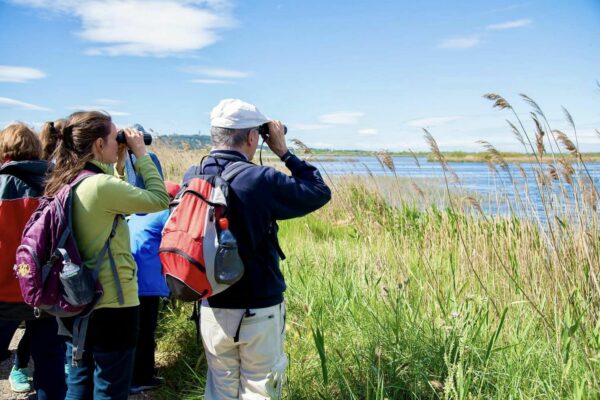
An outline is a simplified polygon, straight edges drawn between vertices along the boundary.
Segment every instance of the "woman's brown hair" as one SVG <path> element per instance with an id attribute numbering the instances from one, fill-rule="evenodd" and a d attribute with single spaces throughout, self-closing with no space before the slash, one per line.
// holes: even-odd
<path id="1" fill-rule="evenodd" d="M 37 135 L 26 125 L 22 123 L 13 123 L 0 132 L 0 158 L 4 161 L 40 160 L 41 152 L 41 143 Z"/>
<path id="2" fill-rule="evenodd" d="M 60 133 L 60 138 L 55 150 L 52 155 L 55 162 L 55 166 L 49 177 L 45 191 L 45 195 L 52 196 L 56 194 L 62 186 L 72 181 L 84 168 L 86 163 L 92 160 L 94 157 L 92 149 L 95 141 L 99 138 L 105 138 L 111 133 L 111 118 L 108 114 L 97 111 L 84 111 L 71 114 L 67 119 Z"/>
<path id="3" fill-rule="evenodd" d="M 55 121 L 46 122 L 42 127 L 40 131 L 40 138 L 42 145 L 42 153 L 41 158 L 45 160 L 50 160 L 52 157 L 52 155 L 56 148 L 61 134 L 62 129 L 65 125 L 67 121 L 66 119 L 59 119 Z"/>

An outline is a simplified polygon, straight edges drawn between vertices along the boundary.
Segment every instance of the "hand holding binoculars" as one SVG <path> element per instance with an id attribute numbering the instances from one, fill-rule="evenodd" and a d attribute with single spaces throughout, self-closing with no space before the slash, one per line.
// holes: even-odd
<path id="1" fill-rule="evenodd" d="M 132 125 L 132 128 L 137 130 L 143 134 L 144 140 L 144 144 L 147 145 L 151 145 L 152 141 L 152 136 L 146 132 L 144 128 L 139 124 L 135 123 L 137 124 Z M 117 133 L 117 137 L 116 139 L 119 144 L 127 144 L 125 136 L 123 129 L 120 129 Z"/>

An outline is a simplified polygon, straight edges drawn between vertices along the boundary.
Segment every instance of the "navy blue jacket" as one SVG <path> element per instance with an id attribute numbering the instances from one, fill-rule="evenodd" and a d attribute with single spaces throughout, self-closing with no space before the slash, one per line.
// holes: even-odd
<path id="1" fill-rule="evenodd" d="M 229 289 L 208 299 L 210 306 L 218 308 L 262 308 L 276 305 L 283 301 L 283 293 L 287 287 L 279 267 L 280 256 L 277 247 L 277 221 L 303 216 L 325 205 L 331 199 L 331 192 L 314 166 L 293 155 L 286 161 L 286 166 L 291 171 L 292 177 L 267 166 L 256 166 L 245 170 L 233 179 L 230 186 L 229 203 L 228 210 L 231 230 L 238 242 L 238 248 L 245 267 L 244 277 Z M 204 163 L 204 174 L 218 174 L 230 161 L 209 156 Z M 244 156 L 236 151 L 217 150 L 210 154 L 223 153 L 237 156 L 245 160 Z M 193 175 L 194 166 L 185 173 L 183 183 L 187 182 Z"/>

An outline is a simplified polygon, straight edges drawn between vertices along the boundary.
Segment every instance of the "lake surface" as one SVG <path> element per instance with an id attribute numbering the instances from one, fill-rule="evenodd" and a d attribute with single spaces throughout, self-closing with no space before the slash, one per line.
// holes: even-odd
<path id="1" fill-rule="evenodd" d="M 476 194 L 481 201 L 483 209 L 489 213 L 509 213 L 509 204 L 516 205 L 519 201 L 524 203 L 527 193 L 530 203 L 525 208 L 533 212 L 543 214 L 541 199 L 534 175 L 534 168 L 539 169 L 538 164 L 526 163 L 520 164 L 525 174 L 514 164 L 510 164 L 508 173 L 497 166 L 498 173 L 493 173 L 485 162 L 450 162 L 449 165 L 459 178 L 459 182 L 451 184 L 452 188 Z M 324 170 L 331 176 L 349 175 L 366 176 L 370 173 L 376 176 L 394 176 L 393 172 L 383 167 L 375 156 L 362 156 L 360 157 L 337 157 L 334 161 L 330 158 L 325 161 L 319 161 L 315 164 Z M 414 178 L 417 182 L 425 179 L 439 182 L 443 177 L 443 170 L 440 164 L 436 162 L 430 162 L 424 157 L 417 157 L 420 168 L 413 157 L 402 156 L 393 158 L 397 176 L 401 177 Z M 600 163 L 586 163 L 587 168 L 597 187 L 600 187 Z M 572 197 L 571 185 L 565 185 L 567 197 Z M 575 163 L 576 175 L 587 176 L 583 170 L 578 171 Z M 509 173 L 512 175 L 516 190 L 521 200 L 517 198 Z M 554 194 L 559 192 L 559 184 L 555 182 Z M 548 167 L 544 164 L 544 171 L 548 172 Z"/>

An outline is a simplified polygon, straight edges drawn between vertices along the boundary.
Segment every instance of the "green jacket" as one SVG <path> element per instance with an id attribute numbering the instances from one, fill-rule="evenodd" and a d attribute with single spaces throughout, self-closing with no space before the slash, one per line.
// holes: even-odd
<path id="1" fill-rule="evenodd" d="M 98 255 L 110 234 L 114 219 L 117 214 L 150 213 L 167 209 L 170 200 L 163 181 L 150 157 L 145 155 L 136 161 L 135 169 L 144 179 L 145 189 L 140 189 L 114 176 L 114 166 L 91 161 L 103 170 L 105 174 L 98 174 L 86 179 L 75 188 L 73 199 L 73 223 L 75 236 L 83 263 L 90 268 L 94 268 Z M 105 255 L 99 274 L 99 280 L 105 292 L 95 309 L 108 308 L 130 307 L 139 305 L 136 264 L 131 254 L 128 225 L 124 219 L 120 219 L 117 227 L 116 234 L 111 243 L 111 249 L 116 263 L 125 303 L 121 306 L 118 302 L 116 287 L 110 265 L 108 254 Z"/>

